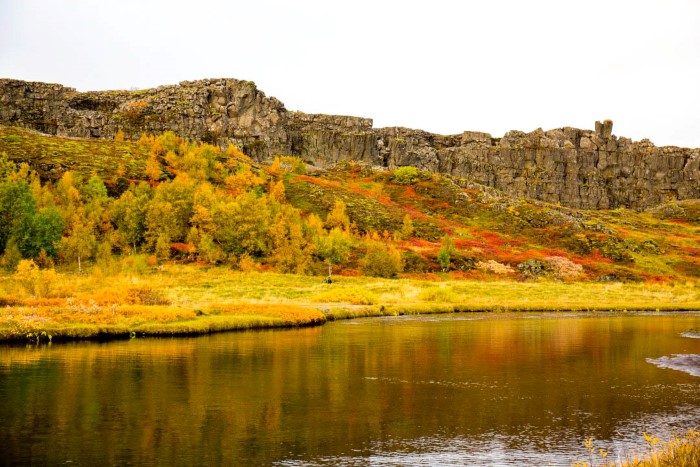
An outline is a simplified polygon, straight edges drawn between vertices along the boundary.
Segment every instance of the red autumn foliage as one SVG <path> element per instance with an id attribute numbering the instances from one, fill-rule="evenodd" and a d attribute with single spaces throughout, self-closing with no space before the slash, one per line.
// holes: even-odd
<path id="1" fill-rule="evenodd" d="M 299 175 L 292 181 L 297 182 L 306 182 L 314 184 L 319 186 L 334 187 L 339 187 L 341 186 L 340 182 L 333 180 L 323 179 L 306 175 Z"/>
<path id="2" fill-rule="evenodd" d="M 671 282 L 672 278 L 662 275 L 655 275 L 643 273 L 641 275 L 645 283 L 654 284 L 661 284 Z"/>

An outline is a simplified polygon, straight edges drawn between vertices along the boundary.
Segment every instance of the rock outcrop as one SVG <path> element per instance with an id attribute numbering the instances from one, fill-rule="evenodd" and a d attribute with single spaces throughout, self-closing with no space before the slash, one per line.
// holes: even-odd
<path id="1" fill-rule="evenodd" d="M 643 209 L 671 200 L 700 198 L 700 150 L 672 147 L 656 147 L 647 140 L 636 142 L 612 135 L 612 121 L 596 122 L 594 131 L 569 128 L 529 132 L 510 131 L 500 139 L 479 131 L 447 136 L 403 128 L 373 128 L 371 119 L 341 116 L 315 115 L 288 111 L 279 100 L 265 96 L 252 82 L 232 79 L 211 79 L 136 91 L 81 92 L 56 84 L 0 79 L 0 124 L 21 126 L 60 136 L 100 138 L 112 138 L 120 128 L 131 138 L 138 138 L 141 133 L 159 133 L 169 130 L 188 138 L 222 145 L 235 144 L 254 159 L 269 160 L 276 154 L 297 156 L 314 165 L 327 166 L 342 160 L 355 160 L 389 168 L 408 165 L 465 178 L 503 191 L 512 196 L 531 198 L 582 209 L 606 209 L 620 207 Z"/>

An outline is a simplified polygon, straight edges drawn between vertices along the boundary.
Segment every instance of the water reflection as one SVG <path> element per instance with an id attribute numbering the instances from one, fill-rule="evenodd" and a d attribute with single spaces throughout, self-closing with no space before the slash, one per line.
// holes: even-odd
<path id="1" fill-rule="evenodd" d="M 658 367 L 657 360 L 700 354 L 700 340 L 681 336 L 700 325 L 698 314 L 663 314 L 644 316 L 462 315 L 446 317 L 373 319 L 331 323 L 319 328 L 226 334 L 190 339 L 142 339 L 104 344 L 82 343 L 26 348 L 3 348 L 0 354 L 0 457 L 14 464 L 104 463 L 288 465 L 426 465 L 477 462 L 481 465 L 569 464 L 571 460 L 586 458 L 582 443 L 588 436 L 609 443 L 620 443 L 646 430 L 656 432 L 700 424 L 700 379 L 687 373 Z"/>

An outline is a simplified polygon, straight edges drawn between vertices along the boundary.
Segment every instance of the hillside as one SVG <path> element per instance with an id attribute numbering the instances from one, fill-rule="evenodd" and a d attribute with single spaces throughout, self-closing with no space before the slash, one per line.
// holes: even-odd
<path id="1" fill-rule="evenodd" d="M 625 209 L 586 211 L 540 202 L 512 198 L 499 191 L 464 179 L 406 167 L 390 170 L 348 160 L 327 168 L 314 168 L 293 157 L 276 158 L 273 165 L 257 164 L 232 147 L 223 153 L 215 146 L 191 144 L 171 134 L 139 141 L 61 138 L 15 127 L 0 127 L 0 151 L 17 164 L 26 163 L 42 180 L 33 182 L 29 172 L 22 175 L 31 184 L 43 183 L 44 194 L 33 187 L 37 213 L 55 209 L 63 227 L 47 250 L 60 268 L 74 269 L 77 257 L 70 247 L 71 225 L 79 221 L 90 226 L 93 242 L 84 250 L 81 261 L 97 261 L 106 254 L 152 253 L 161 260 L 176 259 L 240 266 L 242 257 L 251 261 L 250 267 L 290 272 L 325 274 L 331 253 L 323 252 L 326 241 L 336 232 L 348 251 L 333 259 L 336 272 L 347 275 L 359 274 L 422 277 L 442 274 L 462 278 L 505 278 L 530 281 L 543 276 L 559 280 L 640 281 L 665 282 L 700 278 L 700 203 L 692 200 L 668 203 L 644 213 Z M 104 184 L 106 196 L 96 206 L 83 186 L 87 181 Z M 128 225 L 128 201 L 138 199 L 141 224 Z M 68 173 L 80 195 L 77 200 L 61 200 Z M 179 218 L 164 222 L 163 203 L 177 210 Z M 38 255 L 41 248 L 25 247 L 24 257 Z M 237 231 L 235 219 L 248 224 L 246 231 Z M 250 214 L 262 214 L 256 226 Z M 14 234 L 6 226 L 5 241 Z M 82 220 L 75 218 L 75 210 L 82 210 Z M 270 232 L 280 229 L 275 239 Z"/>

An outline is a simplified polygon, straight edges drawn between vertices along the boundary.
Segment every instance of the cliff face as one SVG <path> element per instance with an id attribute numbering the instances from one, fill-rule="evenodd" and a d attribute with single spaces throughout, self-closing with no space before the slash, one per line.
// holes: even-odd
<path id="1" fill-rule="evenodd" d="M 612 122 L 597 123 L 594 131 L 567 128 L 527 133 L 511 131 L 502 138 L 476 132 L 446 136 L 402 128 L 372 128 L 372 119 L 288 112 L 279 100 L 267 97 L 250 82 L 231 79 L 202 80 L 138 91 L 77 92 L 61 85 L 0 79 L 0 124 L 23 126 L 59 136 L 112 138 L 120 128 L 130 137 L 138 138 L 142 132 L 159 133 L 170 130 L 184 137 L 224 145 L 235 144 L 256 160 L 269 160 L 275 154 L 293 155 L 319 166 L 328 166 L 340 160 L 355 160 L 386 167 L 409 165 L 462 177 L 496 188 L 516 197 L 526 197 L 583 209 L 605 209 L 623 206 L 644 209 L 670 200 L 700 198 L 700 149 L 656 147 L 647 140 L 636 142 L 612 135 Z"/>

